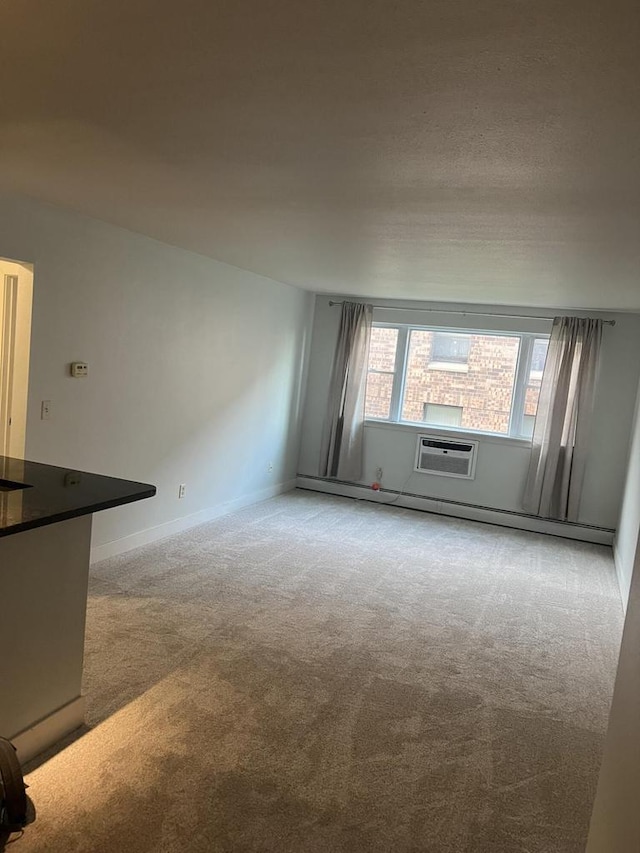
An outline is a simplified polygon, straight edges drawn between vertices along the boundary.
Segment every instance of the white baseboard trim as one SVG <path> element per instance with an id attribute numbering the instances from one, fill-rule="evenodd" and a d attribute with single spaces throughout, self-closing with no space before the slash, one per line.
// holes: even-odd
<path id="1" fill-rule="evenodd" d="M 618 548 L 618 542 L 614 539 L 613 548 L 613 553 L 616 577 L 620 594 L 623 611 L 626 614 L 630 589 L 630 580 L 626 577 L 623 565 L 623 560 Z"/>
<path id="2" fill-rule="evenodd" d="M 16 748 L 19 761 L 23 764 L 56 743 L 62 738 L 82 725 L 85 718 L 85 702 L 84 697 L 78 697 L 29 728 L 10 738 Z"/>
<path id="3" fill-rule="evenodd" d="M 299 488 L 348 497 L 367 500 L 379 504 L 384 504 L 393 499 L 393 506 L 411 509 L 518 529 L 542 533 L 609 546 L 613 543 L 614 531 L 606 528 L 550 520 L 511 511 L 488 508 L 441 499 L 425 497 L 413 494 L 401 494 L 392 490 L 372 491 L 370 486 L 302 475 L 298 475 L 297 483 Z"/>
<path id="4" fill-rule="evenodd" d="M 193 514 L 169 521 L 164 523 L 91 548 L 90 562 L 92 564 L 168 537 L 205 523 L 249 505 L 260 502 L 292 490 L 297 487 L 297 479 L 292 479 L 205 509 Z"/>

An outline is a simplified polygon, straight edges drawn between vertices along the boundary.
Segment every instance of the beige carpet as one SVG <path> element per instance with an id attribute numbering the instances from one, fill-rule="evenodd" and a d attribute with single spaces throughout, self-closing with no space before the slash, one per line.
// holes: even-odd
<path id="1" fill-rule="evenodd" d="M 102 563 L 93 569 L 87 631 L 86 680 L 89 730 L 27 777 L 39 817 L 10 851 L 142 853 L 160 851 L 311 853 L 418 853 L 583 853 L 622 627 L 610 550 L 602 547 L 297 491 L 144 549 Z"/>

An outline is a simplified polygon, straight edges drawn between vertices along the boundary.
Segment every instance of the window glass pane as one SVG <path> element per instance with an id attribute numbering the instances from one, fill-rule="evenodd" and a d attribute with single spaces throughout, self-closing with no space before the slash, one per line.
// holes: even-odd
<path id="1" fill-rule="evenodd" d="M 533 344 L 531 366 L 525 392 L 525 396 L 523 426 L 523 435 L 531 437 L 533 433 L 533 423 L 537 411 L 541 382 L 549 343 L 548 339 L 536 339 Z"/>
<path id="2" fill-rule="evenodd" d="M 431 361 L 436 362 L 447 362 L 466 363 L 468 360 L 471 340 L 471 336 L 463 334 L 433 333 Z"/>
<path id="3" fill-rule="evenodd" d="M 365 408 L 365 418 L 389 419 L 393 380 L 393 373 L 369 372 L 367 380 Z"/>
<path id="4" fill-rule="evenodd" d="M 373 326 L 371 335 L 365 406 L 365 418 L 389 419 L 393 386 L 398 336 L 398 328 L 383 328 Z"/>
<path id="5" fill-rule="evenodd" d="M 461 426 L 463 409 L 459 407 L 442 405 L 430 403 L 425 403 L 424 408 L 424 421 L 431 424 L 446 426 Z"/>
<path id="6" fill-rule="evenodd" d="M 527 438 L 532 438 L 534 429 L 535 417 L 530 415 L 524 415 L 523 420 L 522 431 L 522 435 Z"/>
<path id="7" fill-rule="evenodd" d="M 373 327 L 371 333 L 369 361 L 369 370 L 373 370 L 387 372 L 393 372 L 395 368 L 396 351 L 398 335 L 398 328 L 385 328 Z"/>
<path id="8" fill-rule="evenodd" d="M 463 428 L 508 434 L 520 338 L 498 335 L 473 334 L 453 336 L 459 339 L 467 338 L 467 368 L 464 372 L 435 369 L 431 368 L 434 337 L 440 335 L 431 331 L 413 329 L 410 334 L 401 419 L 411 422 L 424 422 L 425 403 L 462 409 L 459 426 Z"/>
<path id="9" fill-rule="evenodd" d="M 549 341 L 548 339 L 535 339 L 532 350 L 531 371 L 531 376 L 537 376 L 543 372 L 546 359 Z"/>

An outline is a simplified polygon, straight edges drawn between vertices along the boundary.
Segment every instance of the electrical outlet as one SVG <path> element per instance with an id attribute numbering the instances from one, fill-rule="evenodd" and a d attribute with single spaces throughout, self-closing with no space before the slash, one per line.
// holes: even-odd
<path id="1" fill-rule="evenodd" d="M 185 496 L 186 492 L 186 484 L 180 484 L 179 487 L 178 494 L 178 498 L 182 500 Z"/>
<path id="2" fill-rule="evenodd" d="M 51 401 L 47 400 L 43 400 L 41 403 L 41 420 L 49 420 L 51 412 Z"/>
<path id="3" fill-rule="evenodd" d="M 377 467 L 375 473 L 375 477 L 377 482 L 381 481 L 383 477 L 383 468 L 381 467 Z"/>

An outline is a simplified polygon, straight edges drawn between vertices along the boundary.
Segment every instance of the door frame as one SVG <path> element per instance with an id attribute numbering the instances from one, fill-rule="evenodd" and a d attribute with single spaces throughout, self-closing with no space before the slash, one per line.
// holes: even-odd
<path id="1" fill-rule="evenodd" d="M 33 265 L 0 257 L 0 455 L 24 459 L 26 444 L 32 314 L 33 290 Z"/>
<path id="2" fill-rule="evenodd" d="M 9 456 L 12 449 L 11 436 L 12 428 L 14 384 L 14 375 L 16 352 L 18 298 L 18 275 L 4 274 L 0 290 L 0 455 Z"/>

